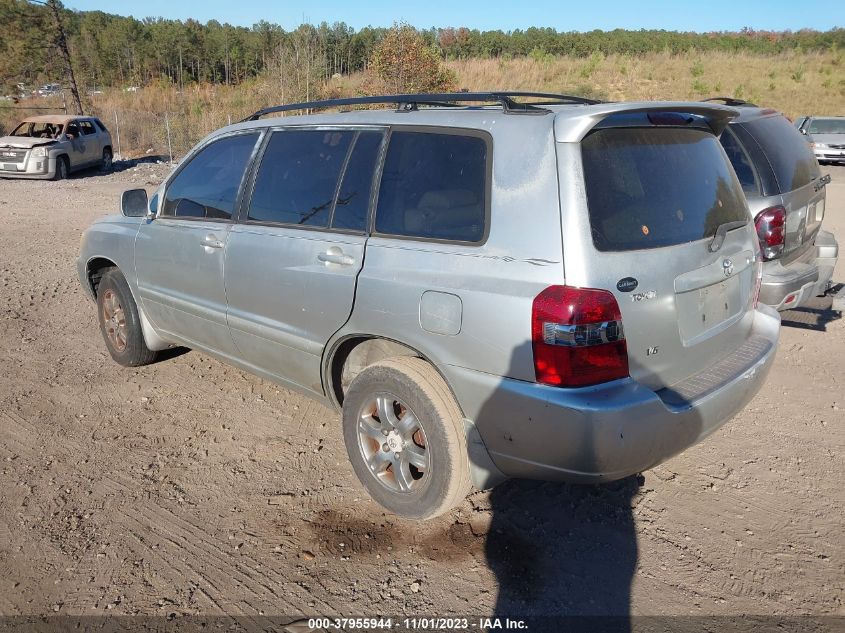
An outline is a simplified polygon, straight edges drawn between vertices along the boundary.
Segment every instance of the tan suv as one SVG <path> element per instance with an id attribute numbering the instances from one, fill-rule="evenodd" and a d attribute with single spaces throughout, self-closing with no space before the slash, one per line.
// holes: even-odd
<path id="1" fill-rule="evenodd" d="M 71 172 L 88 167 L 99 166 L 104 172 L 111 169 L 113 156 L 111 135 L 101 121 L 93 116 L 41 115 L 24 119 L 8 136 L 0 137 L 0 177 L 17 177 L 62 180 Z"/>

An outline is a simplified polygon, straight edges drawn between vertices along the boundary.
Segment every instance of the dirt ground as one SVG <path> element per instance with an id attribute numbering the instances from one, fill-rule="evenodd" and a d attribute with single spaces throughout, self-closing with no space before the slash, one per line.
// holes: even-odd
<path id="1" fill-rule="evenodd" d="M 780 348 L 769 382 L 746 410 L 711 438 L 643 476 L 600 488 L 512 481 L 490 492 L 475 492 L 455 512 L 428 523 L 408 522 L 382 512 L 357 485 L 345 454 L 338 415 L 303 397 L 191 351 L 137 370 L 120 368 L 109 359 L 97 328 L 94 305 L 84 297 L 74 268 L 81 232 L 97 217 L 115 210 L 121 190 L 159 183 L 167 166 L 143 165 L 109 175 L 83 174 L 61 183 L 0 180 L 0 615 L 41 614 L 445 615 L 466 614 L 845 614 L 845 390 L 845 323 L 823 298 L 811 308 L 785 313 Z M 832 168 L 825 225 L 845 242 L 845 167 Z M 834 280 L 845 282 L 845 262 L 841 261 Z"/>

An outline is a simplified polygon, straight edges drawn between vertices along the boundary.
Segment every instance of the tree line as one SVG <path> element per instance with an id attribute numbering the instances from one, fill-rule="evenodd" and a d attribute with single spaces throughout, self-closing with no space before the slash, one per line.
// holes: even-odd
<path id="1" fill-rule="evenodd" d="M 79 84 L 88 91 L 103 86 L 142 85 L 161 81 L 181 86 L 193 82 L 237 84 L 262 74 L 292 68 L 306 73 L 309 80 L 364 70 L 390 29 L 367 27 L 357 30 L 342 22 L 301 25 L 292 31 L 264 20 L 248 28 L 211 20 L 204 24 L 197 21 L 125 17 L 98 11 L 76 11 L 61 7 L 62 17 L 73 67 Z M 697 50 L 775 54 L 790 50 L 825 50 L 845 48 L 845 29 L 775 32 L 747 29 L 737 32 L 694 33 L 657 30 L 566 32 L 545 28 L 508 31 L 445 27 L 417 30 L 428 46 L 442 59 L 552 55 L 586 57 L 596 54 L 638 54 L 663 51 L 682 53 Z M 29 86 L 63 76 L 60 60 L 44 37 L 45 24 L 49 24 L 46 5 L 32 0 L 0 0 L 0 84 L 7 88 L 21 82 Z"/>

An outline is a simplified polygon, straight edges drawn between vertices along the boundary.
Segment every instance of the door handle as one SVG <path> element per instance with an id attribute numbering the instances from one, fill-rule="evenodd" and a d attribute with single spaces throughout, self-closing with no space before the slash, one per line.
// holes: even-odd
<path id="1" fill-rule="evenodd" d="M 336 247 L 331 247 L 326 251 L 318 254 L 318 260 L 326 263 L 327 264 L 335 264 L 345 266 L 353 265 L 355 261 L 351 256 L 344 254 L 340 248 Z"/>
<path id="2" fill-rule="evenodd" d="M 206 248 L 218 249 L 223 248 L 224 244 L 221 240 L 217 239 L 213 234 L 207 234 L 201 241 L 202 246 Z"/>

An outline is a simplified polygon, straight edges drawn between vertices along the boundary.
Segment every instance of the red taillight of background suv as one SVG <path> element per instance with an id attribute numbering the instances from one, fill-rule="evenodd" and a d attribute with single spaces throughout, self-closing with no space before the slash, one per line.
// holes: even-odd
<path id="1" fill-rule="evenodd" d="M 532 341 L 536 381 L 543 384 L 564 387 L 582 387 L 627 377 L 629 373 L 627 349 L 619 307 L 611 291 L 555 285 L 546 288 L 534 299 L 532 311 Z"/>
<path id="2" fill-rule="evenodd" d="M 764 261 L 768 261 L 779 257 L 782 253 L 784 248 L 785 232 L 785 224 L 786 212 L 784 206 L 774 206 L 760 212 L 755 219 L 755 225 Z"/>

